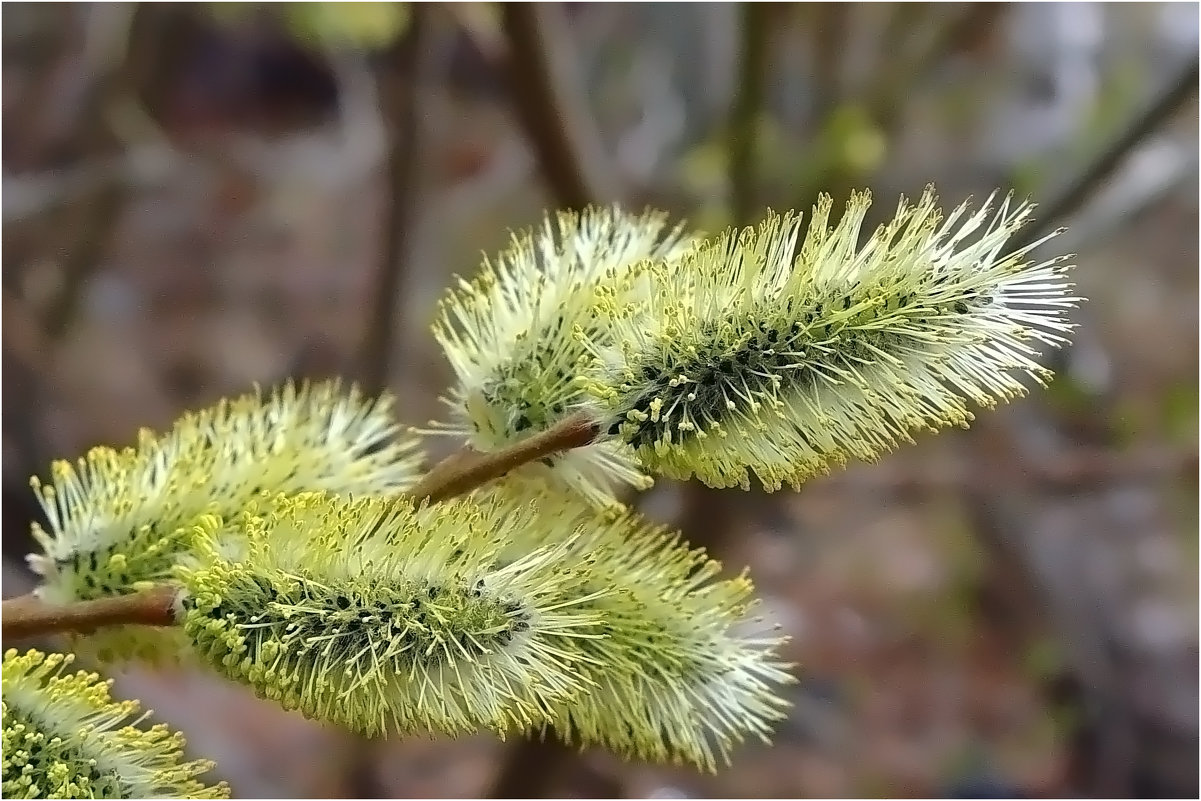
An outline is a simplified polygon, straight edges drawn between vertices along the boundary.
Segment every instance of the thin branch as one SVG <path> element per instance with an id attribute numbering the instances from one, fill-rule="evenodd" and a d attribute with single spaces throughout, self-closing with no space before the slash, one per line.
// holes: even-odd
<path id="1" fill-rule="evenodd" d="M 516 115 L 538 158 L 539 167 L 559 206 L 578 209 L 616 199 L 617 191 L 610 173 L 603 169 L 605 158 L 600 136 L 580 99 L 588 95 L 578 84 L 577 70 L 564 49 L 570 37 L 559 5 L 535 3 L 503 3 L 500 23 L 507 41 L 506 71 L 510 96 Z"/>
<path id="2" fill-rule="evenodd" d="M 137 625 L 168 626 L 177 624 L 174 608 L 178 590 L 168 585 L 140 593 L 76 602 L 65 605 L 48 604 L 32 594 L 4 600 L 0 608 L 0 622 L 4 641 L 66 631 L 87 632 L 106 626 L 133 624 Z"/>
<path id="3" fill-rule="evenodd" d="M 417 184 L 422 127 L 418 111 L 428 53 L 428 9 L 420 4 L 413 4 L 410 37 L 393 42 L 380 76 L 381 109 L 388 141 L 386 166 L 387 182 L 386 208 L 383 220 L 383 245 L 371 295 L 371 307 L 361 353 L 362 382 L 366 392 L 377 394 L 386 388 L 391 356 L 395 349 L 399 326 L 397 321 L 401 290 L 408 270 L 409 242 L 416 214 Z"/>
<path id="4" fill-rule="evenodd" d="M 98 82 L 82 115 L 78 146 L 86 153 L 101 152 L 109 159 L 119 158 L 122 142 L 113 120 L 123 106 L 136 104 L 139 92 L 159 61 L 157 32 L 165 12 L 150 4 L 138 4 L 131 9 L 92 8 L 93 25 L 124 30 L 124 42 L 118 40 L 102 50 L 111 50 L 124 46 L 124 51 Z M 92 196 L 85 196 L 67 213 L 65 245 L 58 254 L 63 285 L 45 312 L 45 327 L 52 338 L 60 338 L 70 328 L 87 283 L 103 259 L 124 204 L 125 185 L 106 181 Z M 112 30 L 104 32 L 107 38 L 113 38 Z"/>
<path id="5" fill-rule="evenodd" d="M 849 39 L 852 6 L 842 3 L 822 3 L 813 7 L 812 28 L 812 66 L 813 118 L 824 120 L 837 105 L 841 92 L 842 76 Z M 750 28 L 749 19 L 744 25 L 744 34 L 749 33 Z M 744 41 L 744 55 L 748 48 L 748 43 Z M 744 57 L 744 68 L 749 61 Z"/>
<path id="6" fill-rule="evenodd" d="M 1015 237 L 1012 247 L 1018 249 L 1025 247 L 1043 237 L 1056 224 L 1070 216 L 1085 204 L 1094 192 L 1141 142 L 1173 116 L 1198 91 L 1199 69 L 1198 59 L 1194 58 L 1165 88 L 1147 107 L 1134 115 L 1122 132 L 1055 196 L 1041 205 L 1046 210 L 1040 216 L 1040 223 Z"/>
<path id="7" fill-rule="evenodd" d="M 584 413 L 578 413 L 563 420 L 547 429 L 497 452 L 483 453 L 466 447 L 436 465 L 409 493 L 412 497 L 428 499 L 431 503 L 467 493 L 497 478 L 522 465 L 544 458 L 557 452 L 585 446 L 593 442 L 600 432 L 599 425 L 592 417 Z"/>
<path id="8" fill-rule="evenodd" d="M 903 48 L 898 56 L 889 63 L 880 64 L 874 72 L 875 80 L 858 96 L 845 99 L 861 106 L 868 120 L 880 129 L 885 137 L 891 138 L 903 110 L 916 89 L 934 68 L 966 37 L 979 30 L 995 25 L 1006 9 L 1006 3 L 974 3 L 945 15 L 946 19 L 925 42 L 910 52 Z M 862 176 L 860 168 L 850 165 L 842 156 L 834 157 L 819 152 L 817 163 L 794 205 L 797 210 L 808 214 L 822 193 L 832 196 L 836 203 L 844 200 Z M 818 121 L 817 130 L 822 132 L 829 127 L 829 118 Z"/>
<path id="9" fill-rule="evenodd" d="M 926 44 L 907 57 L 902 55 L 899 63 L 880 65 L 880 78 L 869 89 L 863 102 L 871 118 L 887 131 L 895 125 L 898 114 L 909 101 L 914 90 L 936 66 L 975 32 L 988 29 L 997 24 L 998 19 L 1006 10 L 1006 3 L 972 3 L 962 8 L 953 10 L 944 23 L 937 28 Z"/>
<path id="10" fill-rule="evenodd" d="M 748 224 L 754 211 L 757 168 L 756 150 L 759 115 L 764 105 L 768 62 L 769 6 L 761 3 L 745 3 L 740 6 L 741 18 L 741 58 L 737 82 L 739 88 L 731 111 L 729 149 L 729 178 L 731 214 L 736 225 Z"/>

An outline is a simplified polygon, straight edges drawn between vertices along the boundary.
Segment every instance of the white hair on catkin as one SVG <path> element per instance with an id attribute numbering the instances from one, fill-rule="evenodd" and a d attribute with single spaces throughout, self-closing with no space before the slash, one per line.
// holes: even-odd
<path id="1" fill-rule="evenodd" d="M 943 221 L 932 189 L 913 206 L 902 200 L 895 215 L 860 246 L 860 232 L 870 201 L 869 193 L 854 194 L 838 226 L 829 227 L 830 199 L 822 198 L 803 238 L 799 214 L 771 215 L 756 229 L 733 230 L 676 261 L 643 264 L 640 277 L 650 284 L 648 303 L 612 302 L 603 309 L 614 329 L 599 341 L 582 329 L 576 333 L 596 357 L 587 385 L 607 416 L 607 435 L 632 447 L 649 471 L 677 478 L 696 477 L 713 487 L 748 486 L 751 472 L 770 490 L 801 482 L 851 458 L 871 460 L 919 431 L 966 424 L 973 418 L 967 402 L 988 406 L 1023 394 L 1022 373 L 1043 382 L 1050 372 L 1038 364 L 1036 344 L 1061 346 L 1072 327 L 1066 313 L 1079 302 L 1066 278 L 1068 256 L 1032 263 L 1025 257 L 1038 243 L 1006 254 L 1005 243 L 1029 218 L 1034 207 L 1005 200 L 993 214 L 990 201 L 973 214 L 964 203 Z"/>
<path id="2" fill-rule="evenodd" d="M 753 585 L 745 574 L 722 579 L 720 564 L 685 543 L 677 532 L 649 523 L 635 512 L 612 509 L 601 514 L 562 494 L 544 493 L 536 502 L 538 525 L 517 529 L 510 548 L 513 553 L 556 539 L 554 531 L 577 532 L 568 545 L 570 561 L 592 559 L 592 587 L 609 590 L 579 607 L 599 615 L 605 637 L 579 641 L 589 658 L 579 669 L 595 685 L 578 697 L 553 705 L 555 734 L 569 741 L 605 747 L 622 756 L 654 762 L 687 763 L 709 771 L 729 762 L 733 749 L 749 738 L 765 741 L 788 707 L 778 692 L 794 680 L 777 654 L 787 639 L 754 615 Z M 509 499 L 514 514 L 524 507 L 525 498 Z M 491 495 L 504 500 L 507 491 L 498 487 Z"/>

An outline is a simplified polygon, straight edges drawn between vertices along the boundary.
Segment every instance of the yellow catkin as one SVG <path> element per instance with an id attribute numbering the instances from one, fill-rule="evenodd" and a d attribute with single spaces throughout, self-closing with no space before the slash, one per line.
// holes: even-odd
<path id="1" fill-rule="evenodd" d="M 1025 393 L 1022 374 L 1042 382 L 1050 373 L 1037 363 L 1038 345 L 1061 346 L 1072 327 L 1066 315 L 1077 302 L 1066 279 L 1066 256 L 1035 263 L 1026 258 L 1032 246 L 1008 253 L 1004 244 L 1029 218 L 1034 207 L 1005 200 L 993 213 L 991 200 L 973 214 L 965 203 L 943 219 L 931 189 L 915 205 L 902 201 L 892 219 L 861 243 L 860 232 L 871 200 L 867 192 L 853 196 L 839 224 L 830 226 L 831 200 L 823 198 L 805 230 L 798 214 L 770 215 L 760 226 L 726 233 L 676 261 L 645 262 L 628 281 L 638 291 L 602 308 L 611 329 L 599 340 L 582 327 L 576 333 L 595 358 L 585 385 L 607 416 L 607 436 L 632 447 L 647 470 L 676 478 L 696 477 L 711 487 L 747 486 L 752 472 L 769 491 L 800 483 L 850 459 L 872 460 L 919 431 L 966 425 L 973 418 L 968 403 L 989 407 Z"/>
<path id="2" fill-rule="evenodd" d="M 149 713 L 139 714 L 138 702 L 111 699 L 109 682 L 90 672 L 64 672 L 74 656 L 10 649 L 3 657 L 3 797 L 8 798 L 229 798 L 229 788 L 224 782 L 208 786 L 196 778 L 214 768 L 207 760 L 186 761 L 183 756 L 184 738 L 160 723 L 146 728 L 137 727 Z"/>

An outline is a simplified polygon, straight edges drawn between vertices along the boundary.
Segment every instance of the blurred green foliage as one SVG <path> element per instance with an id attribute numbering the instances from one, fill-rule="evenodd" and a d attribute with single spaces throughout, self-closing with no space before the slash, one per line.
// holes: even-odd
<path id="1" fill-rule="evenodd" d="M 209 7 L 215 18 L 228 23 L 239 23 L 256 14 L 262 13 L 276 15 L 297 40 L 314 45 L 349 45 L 368 50 L 377 49 L 386 46 L 404 34 L 410 21 L 409 3 L 365 2 L 338 3 L 334 2 L 286 2 L 274 4 L 211 3 Z"/>

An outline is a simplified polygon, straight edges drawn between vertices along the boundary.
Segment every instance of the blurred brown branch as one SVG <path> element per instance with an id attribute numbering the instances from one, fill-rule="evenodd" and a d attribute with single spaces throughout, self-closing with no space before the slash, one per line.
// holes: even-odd
<path id="1" fill-rule="evenodd" d="M 538 164 L 560 208 L 581 209 L 589 205 L 610 202 L 618 197 L 618 190 L 607 167 L 603 145 L 584 103 L 585 93 L 579 85 L 579 75 L 566 50 L 571 39 L 561 7 L 555 4 L 527 3 L 503 3 L 502 8 L 502 28 L 507 40 L 505 63 L 510 97 L 516 115 L 538 158 Z"/>
<path id="2" fill-rule="evenodd" d="M 1040 223 L 1017 235 L 1013 243 L 1014 250 L 1025 247 L 1049 233 L 1053 226 L 1064 221 L 1087 203 L 1093 194 L 1133 150 L 1181 109 L 1186 102 L 1198 94 L 1199 62 L 1195 57 L 1184 67 L 1146 107 L 1134 115 L 1107 147 L 1103 148 L 1080 172 L 1069 180 L 1057 194 L 1041 204 Z"/>
<path id="3" fill-rule="evenodd" d="M 728 151 L 730 200 L 731 215 L 736 226 L 749 224 L 754 214 L 757 167 L 757 141 L 759 134 L 759 117 L 764 105 L 769 51 L 768 44 L 770 8 L 763 3 L 744 3 L 739 8 L 741 19 L 741 57 L 737 79 L 738 90 L 730 114 Z"/>
<path id="4" fill-rule="evenodd" d="M 378 79 L 381 111 L 387 138 L 385 210 L 383 216 L 383 242 L 369 300 L 371 304 L 361 352 L 361 376 L 365 391 L 373 395 L 381 393 L 387 386 L 391 358 L 396 348 L 400 328 L 397 311 L 401 300 L 400 294 L 408 273 L 409 247 L 418 196 L 417 190 L 422 131 L 419 115 L 419 98 L 430 60 L 428 8 L 421 4 L 412 4 L 409 37 L 401 37 L 389 47 Z"/>
<path id="5" fill-rule="evenodd" d="M 100 77 L 92 91 L 86 94 L 86 106 L 81 113 L 76 148 L 84 159 L 98 153 L 116 159 L 125 146 L 119 127 L 122 116 L 128 119 L 131 109 L 139 108 L 141 92 L 153 78 L 160 55 L 158 34 L 169 11 L 155 4 L 137 3 L 131 13 L 119 7 L 93 7 L 90 11 L 93 25 L 119 24 L 100 19 L 100 15 L 130 13 L 125 36 L 116 61 Z M 74 318 L 78 303 L 89 278 L 100 264 L 123 205 L 126 189 L 121 181 L 104 181 L 91 193 L 82 197 L 67 210 L 63 230 L 69 232 L 59 257 L 62 285 L 44 313 L 46 331 L 54 338 L 61 336 Z"/>

